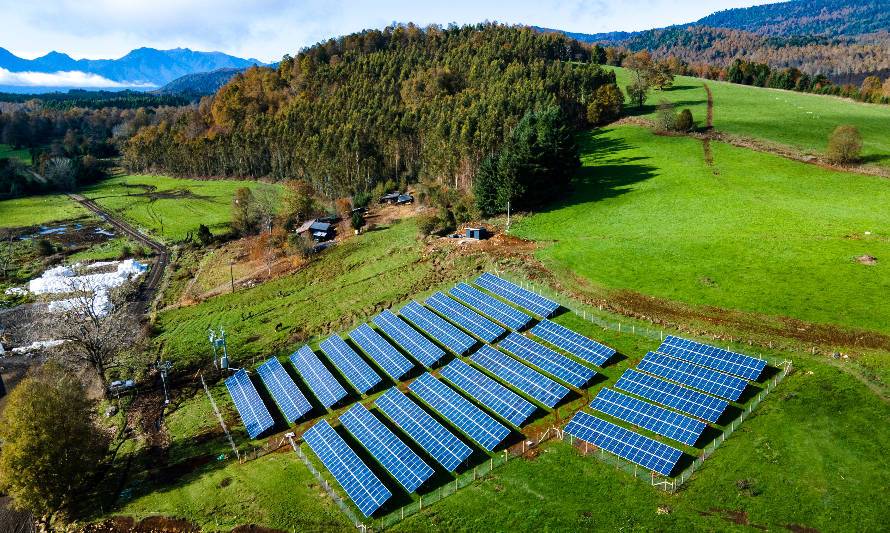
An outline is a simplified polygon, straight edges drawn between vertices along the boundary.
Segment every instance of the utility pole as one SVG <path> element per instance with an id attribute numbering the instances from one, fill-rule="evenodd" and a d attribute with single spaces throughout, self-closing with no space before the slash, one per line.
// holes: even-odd
<path id="1" fill-rule="evenodd" d="M 165 399 L 164 406 L 169 405 L 170 401 L 166 384 L 166 380 L 169 372 L 172 368 L 173 365 L 171 361 L 165 361 L 155 365 L 160 372 L 161 377 L 164 391 Z"/>
<path id="2" fill-rule="evenodd" d="M 235 291 L 233 272 L 233 270 L 234 260 L 230 260 L 230 272 L 231 288 L 231 292 L 234 293 Z"/>

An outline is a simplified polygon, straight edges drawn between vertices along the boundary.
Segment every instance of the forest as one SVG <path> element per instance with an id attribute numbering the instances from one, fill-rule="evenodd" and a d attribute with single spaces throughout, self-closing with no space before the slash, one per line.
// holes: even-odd
<path id="1" fill-rule="evenodd" d="M 482 161 L 496 152 L 527 113 L 556 107 L 560 121 L 572 131 L 587 124 L 587 108 L 598 88 L 615 82 L 614 74 L 591 62 L 590 48 L 564 36 L 538 33 L 530 29 L 493 24 L 422 28 L 409 24 L 367 31 L 323 42 L 282 60 L 276 69 L 258 67 L 237 76 L 213 97 L 180 111 L 172 120 L 163 120 L 140 130 L 124 145 L 124 164 L 133 172 L 161 171 L 181 176 L 243 177 L 306 180 L 319 194 L 333 198 L 370 190 L 376 182 L 430 179 L 450 188 L 469 190 Z"/>

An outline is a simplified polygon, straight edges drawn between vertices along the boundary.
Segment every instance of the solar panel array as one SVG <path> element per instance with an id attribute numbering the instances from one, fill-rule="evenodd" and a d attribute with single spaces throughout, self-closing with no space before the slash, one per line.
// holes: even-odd
<path id="1" fill-rule="evenodd" d="M 505 299 L 510 302 L 539 315 L 545 317 L 551 316 L 560 306 L 560 304 L 531 291 L 522 288 L 517 285 L 503 279 L 490 273 L 485 272 L 473 282 L 477 285 Z"/>
<path id="2" fill-rule="evenodd" d="M 436 292 L 426 300 L 425 304 L 438 312 L 467 331 L 475 335 L 484 341 L 489 343 L 493 342 L 505 332 L 504 328 L 485 318 L 475 311 L 440 292 Z"/>
<path id="3" fill-rule="evenodd" d="M 455 359 L 442 369 L 441 376 L 477 400 L 492 411 L 515 426 L 521 426 L 530 415 L 537 409 L 534 405 L 478 370 L 459 359 Z"/>
<path id="4" fill-rule="evenodd" d="M 717 422 L 727 406 L 727 401 L 671 383 L 628 368 L 615 384 L 616 388 L 626 391 L 646 399 L 692 415 L 712 423 Z"/>
<path id="5" fill-rule="evenodd" d="M 387 335 L 413 357 L 427 367 L 432 367 L 439 359 L 445 355 L 444 351 L 394 314 L 389 310 L 385 310 L 373 319 L 374 323 Z"/>
<path id="6" fill-rule="evenodd" d="M 310 403 L 298 388 L 279 360 L 274 357 L 268 360 L 257 368 L 257 372 L 273 399 L 280 409 L 288 422 L 292 423 L 313 409 Z"/>
<path id="7" fill-rule="evenodd" d="M 707 425 L 703 422 L 615 391 L 603 387 L 590 405 L 594 409 L 639 427 L 645 428 L 658 434 L 678 441 L 691 446 L 695 444 Z"/>
<path id="8" fill-rule="evenodd" d="M 532 340 L 520 334 L 511 333 L 500 342 L 499 346 L 524 361 L 535 366 L 575 387 L 580 387 L 589 382 L 596 373 L 589 368 Z"/>
<path id="9" fill-rule="evenodd" d="M 410 493 L 414 492 L 428 479 L 433 475 L 434 470 L 428 465 L 377 418 L 360 403 L 356 404 L 340 416 L 339 421 L 401 485 Z"/>
<path id="10" fill-rule="evenodd" d="M 356 389 L 363 394 L 381 382 L 381 378 L 339 335 L 333 335 L 320 343 L 320 348 L 337 368 Z"/>
<path id="11" fill-rule="evenodd" d="M 486 315 L 514 330 L 519 330 L 523 328 L 531 321 L 532 317 L 517 309 L 465 283 L 460 283 L 448 291 L 451 295 Z"/>
<path id="12" fill-rule="evenodd" d="M 251 439 L 255 438 L 274 425 L 273 419 L 245 370 L 241 369 L 232 376 L 225 380 L 225 384 L 240 416 Z"/>
<path id="13" fill-rule="evenodd" d="M 471 361 L 488 370 L 497 376 L 503 381 L 515 387 L 529 396 L 547 406 L 552 408 L 569 393 L 569 389 L 488 345 L 484 345 L 471 356 Z"/>
<path id="14" fill-rule="evenodd" d="M 290 356 L 290 360 L 313 393 L 325 408 L 329 408 L 347 395 L 345 390 L 322 363 L 311 349 L 305 345 Z"/>
<path id="15" fill-rule="evenodd" d="M 400 314 L 432 337 L 441 344 L 459 355 L 464 355 L 477 341 L 455 326 L 415 301 L 411 301 L 400 310 Z"/>
<path id="16" fill-rule="evenodd" d="M 394 386 L 379 397 L 375 403 L 376 407 L 382 412 L 447 470 L 452 472 L 465 460 L 471 455 L 472 449 L 416 404 Z"/>
<path id="17" fill-rule="evenodd" d="M 766 361 L 742 354 L 670 335 L 664 339 L 657 351 L 664 354 L 735 375 L 751 380 L 755 380 L 759 377 L 766 365 Z"/>
<path id="18" fill-rule="evenodd" d="M 492 450 L 505 438 L 509 435 L 510 430 L 498 422 L 468 400 L 430 374 L 426 372 L 411 383 L 408 388 L 426 403 L 488 451 Z"/>
<path id="19" fill-rule="evenodd" d="M 350 333 L 350 338 L 377 364 L 392 378 L 398 380 L 411 369 L 414 365 L 395 348 L 367 324 L 362 324 Z"/>
<path id="20" fill-rule="evenodd" d="M 649 352 L 638 365 L 639 369 L 654 375 L 658 376 L 725 398 L 735 401 L 740 397 L 747 384 L 745 380 L 689 363 L 661 354 Z"/>
<path id="21" fill-rule="evenodd" d="M 680 450 L 621 427 L 584 412 L 578 412 L 567 425 L 564 431 L 568 434 L 591 443 L 596 446 L 665 476 L 669 476 L 682 454 Z"/>
<path id="22" fill-rule="evenodd" d="M 580 359 L 598 366 L 602 366 L 616 353 L 615 349 L 611 348 L 580 334 L 552 321 L 544 319 L 530 330 L 532 334 L 567 352 Z"/>
<path id="23" fill-rule="evenodd" d="M 345 491 L 349 497 L 366 517 L 370 517 L 378 508 L 390 498 L 392 494 L 338 434 L 333 429 L 326 420 L 321 420 L 302 435 L 305 441 L 326 467 Z"/>

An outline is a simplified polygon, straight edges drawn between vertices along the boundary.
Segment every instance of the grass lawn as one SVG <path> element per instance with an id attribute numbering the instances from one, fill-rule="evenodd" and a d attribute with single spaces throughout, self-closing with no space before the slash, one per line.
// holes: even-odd
<path id="1" fill-rule="evenodd" d="M 665 91 L 652 90 L 642 114 L 652 117 L 660 100 L 664 99 L 691 110 L 696 121 L 703 126 L 706 118 L 707 96 L 702 83 L 707 83 L 712 91 L 714 102 L 714 126 L 717 130 L 738 135 L 757 138 L 794 147 L 809 153 L 823 153 L 826 147 L 828 136 L 839 124 L 852 124 L 858 128 L 863 138 L 863 155 L 865 161 L 890 166 L 890 137 L 887 133 L 890 122 L 890 106 L 859 103 L 849 99 L 779 90 L 758 88 L 725 82 L 704 80 L 692 77 L 676 76 L 673 88 Z M 615 67 L 618 84 L 623 90 L 629 83 L 629 71 Z"/>
<path id="2" fill-rule="evenodd" d="M 658 136 L 643 128 L 623 126 L 586 133 L 581 139 L 584 164 L 570 198 L 517 223 L 512 231 L 519 236 L 551 243 L 537 254 L 549 267 L 566 275 L 577 274 L 605 288 L 626 289 L 693 305 L 721 307 L 889 332 L 890 259 L 890 226 L 890 184 L 884 179 L 836 172 L 718 143 L 712 143 L 715 169 L 704 164 L 702 143 L 691 138 Z M 866 254 L 880 258 L 874 266 L 861 265 L 853 258 Z"/>
<path id="3" fill-rule="evenodd" d="M 28 149 L 21 149 L 15 150 L 10 145 L 4 144 L 0 144 L 0 159 L 7 158 L 14 158 L 20 160 L 24 164 L 30 166 L 31 164 L 31 156 Z"/>
<path id="4" fill-rule="evenodd" d="M 215 180 L 193 180 L 151 175 L 128 175 L 104 180 L 81 192 L 101 205 L 117 213 L 135 225 L 159 237 L 172 241 L 182 241 L 189 232 L 195 234 L 200 224 L 205 224 L 215 233 L 228 231 L 228 224 L 231 219 L 232 199 L 235 190 L 242 187 L 248 187 L 257 192 L 262 189 L 268 189 L 275 195 L 281 189 L 277 186 L 260 183 L 253 181 Z"/>
<path id="5" fill-rule="evenodd" d="M 90 216 L 89 212 L 64 194 L 49 194 L 4 200 L 0 200 L 0 228 L 32 226 Z"/>

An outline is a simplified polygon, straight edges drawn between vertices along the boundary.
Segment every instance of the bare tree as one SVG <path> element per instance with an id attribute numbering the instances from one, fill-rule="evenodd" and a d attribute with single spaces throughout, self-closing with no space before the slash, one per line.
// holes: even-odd
<path id="1" fill-rule="evenodd" d="M 61 190 L 74 190 L 76 183 L 76 168 L 74 163 L 71 159 L 63 157 L 55 157 L 46 162 L 44 169 L 44 176 L 48 179 L 56 184 Z"/>
<path id="2" fill-rule="evenodd" d="M 69 285 L 65 299 L 47 302 L 49 309 L 40 320 L 35 320 L 34 327 L 39 328 L 38 334 L 43 338 L 66 341 L 59 348 L 61 355 L 76 365 L 91 368 L 95 373 L 102 387 L 104 395 L 108 393 L 107 372 L 122 365 L 127 356 L 135 356 L 141 352 L 143 335 L 140 314 L 131 299 L 137 286 L 131 281 L 114 288 L 104 288 L 90 281 L 88 277 L 77 277 L 65 282 Z"/>

